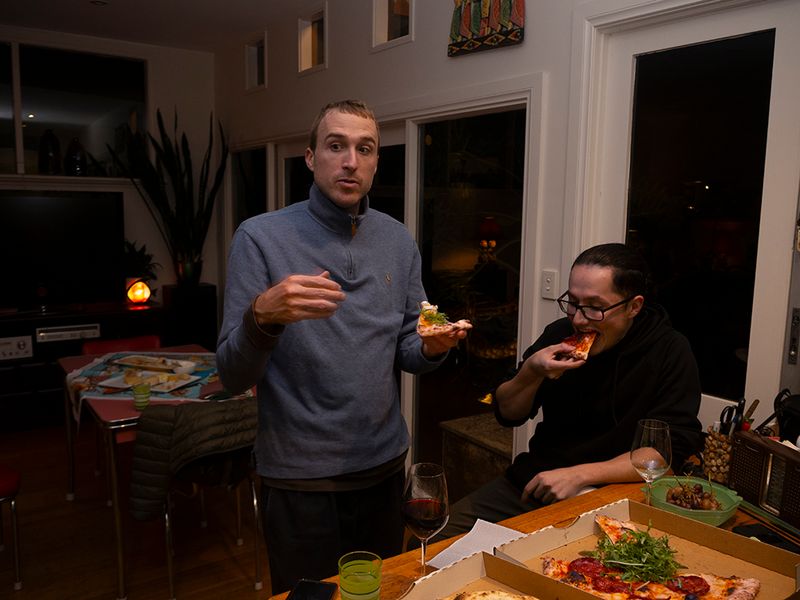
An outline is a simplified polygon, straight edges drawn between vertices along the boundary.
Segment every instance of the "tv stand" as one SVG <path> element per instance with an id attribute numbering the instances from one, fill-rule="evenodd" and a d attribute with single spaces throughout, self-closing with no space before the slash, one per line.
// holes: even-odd
<path id="1" fill-rule="evenodd" d="M 0 313 L 0 409 L 4 417 L 0 421 L 0 431 L 22 430 L 63 423 L 63 377 L 57 363 L 58 358 L 80 354 L 83 340 L 94 338 L 120 338 L 148 334 L 163 335 L 163 309 L 159 304 L 133 305 L 126 303 L 96 303 L 64 306 L 51 306 L 45 311 L 37 310 L 7 311 Z"/>

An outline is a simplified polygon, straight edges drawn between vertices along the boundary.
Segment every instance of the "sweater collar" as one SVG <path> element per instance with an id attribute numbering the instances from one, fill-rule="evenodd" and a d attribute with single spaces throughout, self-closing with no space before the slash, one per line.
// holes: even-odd
<path id="1" fill-rule="evenodd" d="M 339 207 L 323 194 L 316 184 L 313 184 L 310 189 L 309 202 L 309 210 L 313 218 L 319 222 L 324 226 L 336 232 L 349 235 L 353 235 L 353 227 L 354 221 L 352 216 L 345 210 Z M 369 200 L 368 196 L 364 196 L 361 201 L 359 209 L 359 213 L 355 218 L 355 225 L 356 229 L 360 226 L 368 212 L 369 208 Z"/>

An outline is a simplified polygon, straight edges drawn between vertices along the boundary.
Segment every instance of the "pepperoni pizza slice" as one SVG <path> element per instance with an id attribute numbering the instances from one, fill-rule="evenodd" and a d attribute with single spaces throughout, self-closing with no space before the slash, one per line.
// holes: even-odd
<path id="1" fill-rule="evenodd" d="M 653 538 L 649 533 L 639 531 L 635 524 L 603 515 L 596 515 L 595 520 L 612 546 L 631 544 L 626 561 L 614 560 L 607 552 L 587 553 L 595 556 L 585 556 L 569 561 L 548 557 L 543 557 L 543 574 L 547 576 L 606 600 L 625 600 L 629 599 L 654 600 L 754 600 L 760 589 L 760 583 L 757 579 L 734 576 L 723 577 L 708 573 L 690 574 L 677 574 L 678 563 L 674 562 L 669 574 L 661 573 L 662 578 L 658 581 L 644 581 L 624 571 L 627 565 L 638 562 L 638 566 L 647 565 L 647 561 L 655 559 L 654 548 L 659 547 L 663 549 L 659 563 L 671 562 L 664 557 L 675 553 L 669 549 L 667 538 Z M 634 559 L 636 547 L 642 548 L 641 554 Z M 598 551 L 603 547 L 602 539 L 598 544 Z"/>
<path id="2" fill-rule="evenodd" d="M 588 358 L 590 349 L 597 335 L 595 331 L 579 331 L 564 339 L 563 342 L 574 346 L 574 351 L 559 353 L 558 358 L 571 358 L 579 360 L 585 360 Z"/>

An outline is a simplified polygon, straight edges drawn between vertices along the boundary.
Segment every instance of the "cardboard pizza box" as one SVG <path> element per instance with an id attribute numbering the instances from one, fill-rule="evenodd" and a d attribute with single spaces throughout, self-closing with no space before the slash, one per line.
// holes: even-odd
<path id="1" fill-rule="evenodd" d="M 417 580 L 406 594 L 402 595 L 402 600 L 435 600 L 460 592 L 490 590 L 500 590 L 517 594 L 521 593 L 536 596 L 538 587 L 536 574 L 526 567 L 517 565 L 486 553 L 478 553 Z M 538 595 L 539 599 L 553 598 L 554 596 Z"/>
<path id="2" fill-rule="evenodd" d="M 563 527 L 549 526 L 496 548 L 495 554 L 528 567 L 533 575 L 534 588 L 540 597 L 579 600 L 595 598 L 587 593 L 542 575 L 542 556 L 568 560 L 576 559 L 581 551 L 595 549 L 600 530 L 594 521 L 595 515 L 602 514 L 634 522 L 657 536 L 669 534 L 670 547 L 677 551 L 676 559 L 691 572 L 705 572 L 723 576 L 754 577 L 762 583 L 758 599 L 800 599 L 800 555 L 712 526 L 630 500 L 621 500 L 578 516 L 574 522 Z"/>

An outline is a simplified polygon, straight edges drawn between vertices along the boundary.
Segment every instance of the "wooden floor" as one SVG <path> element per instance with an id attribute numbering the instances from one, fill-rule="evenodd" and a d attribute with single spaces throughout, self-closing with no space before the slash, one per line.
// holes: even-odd
<path id="1" fill-rule="evenodd" d="M 7 504 L 2 507 L 6 549 L 0 553 L 0 599 L 27 600 L 67 599 L 108 600 L 117 598 L 116 573 L 112 510 L 107 504 L 107 489 L 104 474 L 96 475 L 95 431 L 86 418 L 77 439 L 76 499 L 71 502 L 66 501 L 67 470 L 65 433 L 62 427 L 0 434 L 0 461 L 22 472 L 22 485 L 17 504 L 21 544 L 23 590 L 14 592 L 9 510 Z M 200 508 L 197 499 L 177 497 L 175 512 L 175 590 L 177 599 L 206 600 L 224 598 L 261 600 L 270 596 L 269 574 L 263 537 L 259 537 L 264 585 L 262 591 L 254 592 L 254 528 L 249 493 L 242 487 L 244 546 L 236 547 L 235 530 L 234 494 L 222 489 L 209 490 L 206 495 L 208 527 L 200 528 Z M 139 522 L 129 516 L 127 499 L 129 480 L 123 477 L 121 485 L 126 564 L 127 596 L 130 600 L 169 598 L 162 520 Z M 121 474 L 129 472 L 132 444 L 120 446 Z"/>

